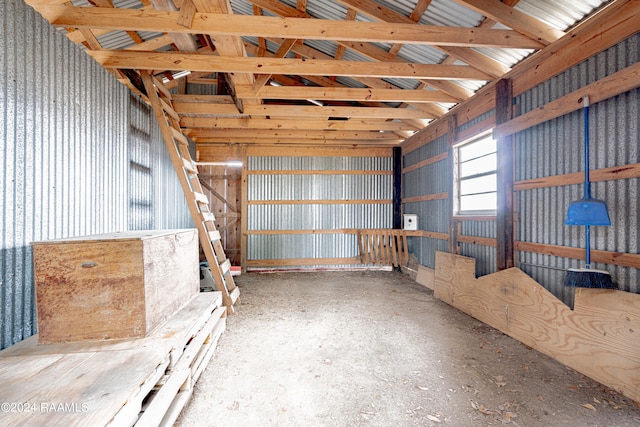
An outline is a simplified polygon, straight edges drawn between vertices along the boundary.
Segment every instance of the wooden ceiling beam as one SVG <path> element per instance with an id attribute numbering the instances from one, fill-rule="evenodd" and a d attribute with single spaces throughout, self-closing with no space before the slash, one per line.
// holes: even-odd
<path id="1" fill-rule="evenodd" d="M 38 7 L 38 11 L 54 26 L 69 28 L 82 28 L 163 32 L 167 33 L 210 34 L 215 38 L 248 36 L 265 37 L 281 37 L 293 39 L 336 40 L 453 46 L 540 49 L 543 44 L 512 30 L 502 30 L 420 25 L 413 24 L 354 22 L 349 21 L 240 15 L 231 15 L 220 13 L 196 13 L 190 29 L 178 24 L 179 12 L 146 10 L 93 8 L 54 5 Z M 241 57 L 242 49 L 234 43 L 229 52 Z M 209 4 L 208 0 L 193 0 L 200 11 L 199 2 Z"/>
<path id="2" fill-rule="evenodd" d="M 284 138 L 257 138 L 253 137 L 241 138 L 218 136 L 196 136 L 191 138 L 197 143 L 198 147 L 208 144 L 242 144 L 262 146 L 271 144 L 278 145 L 316 146 L 328 147 L 330 146 L 369 147 L 391 147 L 400 145 L 403 139 L 399 139 L 396 141 L 377 141 L 355 140 L 320 139 Z"/>
<path id="3" fill-rule="evenodd" d="M 256 93 L 252 88 L 245 86 L 236 86 L 238 96 L 250 98 L 303 100 L 307 99 L 322 100 L 365 101 L 390 102 L 425 103 L 457 103 L 458 99 L 437 90 L 418 90 L 388 89 L 333 87 L 331 88 L 307 86 L 265 86 Z"/>
<path id="4" fill-rule="evenodd" d="M 280 129 L 303 130 L 324 130 L 373 131 L 377 130 L 388 131 L 408 131 L 412 132 L 421 129 L 421 127 L 413 126 L 403 121 L 389 121 L 385 119 L 372 120 L 360 119 L 338 120 L 334 120 L 310 118 L 302 119 L 274 119 L 252 118 L 226 118 L 204 117 L 194 117 L 182 116 L 180 123 L 183 128 L 242 129 Z"/>
<path id="5" fill-rule="evenodd" d="M 561 38 L 565 33 L 529 15 L 499 1 L 493 0 L 453 0 L 456 2 L 480 14 L 507 26 L 524 35 L 547 45 Z"/>
<path id="6" fill-rule="evenodd" d="M 168 34 L 180 51 L 187 52 L 193 52 L 197 51 L 198 47 L 193 35 L 185 33 L 181 31 L 175 31 L 171 32 L 167 31 Z M 173 11 L 177 10 L 175 4 L 170 0 L 150 0 L 153 7 L 158 10 Z M 176 12 L 175 22 L 177 26 L 181 26 L 178 24 L 180 17 L 180 12 Z M 131 28 L 127 30 L 141 31 L 139 29 Z"/>
<path id="7" fill-rule="evenodd" d="M 247 107 L 244 113 L 253 117 L 258 116 L 276 118 L 294 118 L 298 117 L 329 118 L 370 118 L 393 119 L 432 119 L 436 117 L 423 111 L 412 108 L 403 108 L 357 107 L 313 106 L 283 105 L 260 105 Z"/>
<path id="8" fill-rule="evenodd" d="M 499 77 L 510 70 L 509 68 L 497 61 L 467 47 L 458 47 L 452 46 L 434 45 L 433 47 L 466 63 L 471 66 L 488 73 L 494 77 Z M 371 0 L 336 0 L 348 7 L 357 9 L 361 13 L 379 21 L 389 23 L 407 24 L 420 25 L 410 18 L 378 4 Z"/>
<path id="9" fill-rule="evenodd" d="M 392 132 L 335 130 L 330 131 L 322 130 L 294 130 L 286 129 L 276 130 L 270 129 L 266 130 L 256 129 L 200 129 L 196 128 L 187 130 L 187 135 L 192 138 L 196 138 L 200 139 L 208 137 L 212 138 L 216 137 L 231 138 L 236 140 L 240 140 L 244 138 L 269 138 L 307 140 L 333 140 L 384 141 L 393 143 L 400 142 L 398 135 Z"/>
<path id="10" fill-rule="evenodd" d="M 312 60 L 291 58 L 226 57 L 194 53 L 170 52 L 146 52 L 102 50 L 88 52 L 92 57 L 105 68 L 119 68 L 146 70 L 164 70 L 168 68 L 174 71 L 184 70 L 235 73 L 258 73 L 300 75 L 364 77 L 427 79 L 460 80 L 491 80 L 491 76 L 467 66 L 405 63 L 398 63 Z"/>

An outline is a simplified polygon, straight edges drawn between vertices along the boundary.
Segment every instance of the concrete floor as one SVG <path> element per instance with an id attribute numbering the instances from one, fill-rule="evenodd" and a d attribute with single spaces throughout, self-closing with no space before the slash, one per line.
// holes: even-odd
<path id="1" fill-rule="evenodd" d="M 242 290 L 237 315 L 231 316 L 212 361 L 197 383 L 193 397 L 176 424 L 182 426 L 501 426 L 507 424 L 518 426 L 640 426 L 640 408 L 638 404 L 506 336 L 436 299 L 431 291 L 417 284 L 408 276 L 399 272 L 314 272 L 243 274 L 235 280 Z"/>

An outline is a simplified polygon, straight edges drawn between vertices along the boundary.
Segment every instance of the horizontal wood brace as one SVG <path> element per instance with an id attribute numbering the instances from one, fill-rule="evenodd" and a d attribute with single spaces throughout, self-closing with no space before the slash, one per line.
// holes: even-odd
<path id="1" fill-rule="evenodd" d="M 248 170 L 246 174 L 253 175 L 392 175 L 394 171 L 388 170 Z"/>
<path id="2" fill-rule="evenodd" d="M 415 164 L 407 167 L 403 169 L 403 174 L 405 174 L 412 171 L 432 164 L 446 159 L 448 158 L 448 152 L 445 152 Z"/>
<path id="3" fill-rule="evenodd" d="M 457 235 L 457 243 L 463 243 L 480 245 L 493 247 L 497 247 L 497 238 L 491 238 L 475 236 Z"/>
<path id="4" fill-rule="evenodd" d="M 519 191 L 541 188 L 545 188 L 559 186 L 581 184 L 584 182 L 584 172 L 574 173 L 544 177 L 528 180 L 518 181 L 514 183 L 514 190 Z M 597 182 L 621 179 L 628 179 L 640 177 L 640 163 L 617 166 L 606 168 L 590 170 L 589 175 L 590 182 Z"/>
<path id="5" fill-rule="evenodd" d="M 350 204 L 391 204 L 393 200 L 383 199 L 360 199 L 358 200 L 250 200 L 246 203 L 250 205 L 299 205 L 314 204 L 327 205 Z"/>
<path id="6" fill-rule="evenodd" d="M 353 265 L 360 264 L 359 257 L 345 257 L 341 258 L 287 258 L 279 259 L 247 260 L 247 267 L 268 267 L 272 268 L 277 267 L 300 266 L 321 265 Z"/>
<path id="7" fill-rule="evenodd" d="M 530 252 L 568 258 L 583 260 L 585 259 L 585 248 L 578 248 L 538 243 L 515 241 L 515 249 L 519 251 Z M 591 249 L 591 262 L 608 264 L 634 268 L 640 268 L 640 254 L 613 252 Z"/>
<path id="8" fill-rule="evenodd" d="M 436 200 L 448 199 L 448 192 L 443 192 L 441 193 L 436 193 L 419 196 L 409 197 L 402 199 L 402 203 L 411 203 Z"/>

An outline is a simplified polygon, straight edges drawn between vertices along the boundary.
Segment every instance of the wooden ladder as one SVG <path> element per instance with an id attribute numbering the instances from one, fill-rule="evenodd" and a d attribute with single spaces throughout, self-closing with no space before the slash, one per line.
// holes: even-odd
<path id="1" fill-rule="evenodd" d="M 209 265 L 217 290 L 222 292 L 223 303 L 227 308 L 228 313 L 234 313 L 234 306 L 239 296 L 239 289 L 235 284 L 231 272 L 231 262 L 226 256 L 221 241 L 221 234 L 216 230 L 214 214 L 210 210 L 208 198 L 203 193 L 202 187 L 198 177 L 198 171 L 189 151 L 189 143 L 187 137 L 183 134 L 179 124 L 180 119 L 172 106 L 172 96 L 168 89 L 159 81 L 145 72 L 140 72 L 147 93 L 147 97 L 154 111 L 172 162 L 184 192 L 188 206 L 198 231 L 200 243 Z"/>

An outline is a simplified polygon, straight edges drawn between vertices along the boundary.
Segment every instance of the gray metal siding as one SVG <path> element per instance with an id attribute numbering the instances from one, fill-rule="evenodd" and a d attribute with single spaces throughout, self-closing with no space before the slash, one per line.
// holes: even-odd
<path id="1" fill-rule="evenodd" d="M 449 184 L 448 160 L 443 160 L 403 174 L 403 198 L 447 192 Z M 418 214 L 418 228 L 425 231 L 447 233 L 449 229 L 450 207 L 449 199 L 419 202 L 403 203 L 403 214 Z M 421 264 L 431 268 L 435 268 L 435 251 L 448 251 L 448 241 L 423 237 L 408 237 L 408 250 L 415 255 Z M 448 151 L 448 139 L 445 135 L 418 149 L 411 152 L 404 156 L 402 167 L 406 168 Z"/>
<path id="2" fill-rule="evenodd" d="M 248 200 L 277 201 L 309 200 L 310 204 L 270 204 L 264 205 L 252 204 L 248 205 L 247 220 L 248 230 L 300 230 L 358 228 L 392 228 L 392 204 L 314 204 L 313 200 L 392 200 L 392 175 L 355 175 L 351 174 L 337 175 L 311 174 L 298 175 L 286 174 L 252 174 L 248 176 Z M 301 235 L 249 235 L 247 241 L 247 256 L 249 260 L 300 258 L 334 258 L 353 257 L 358 255 L 357 241 L 353 235 L 331 234 L 305 234 Z M 319 171 L 326 170 L 363 170 L 390 171 L 393 165 L 389 157 L 249 157 L 248 170 L 274 170 L 278 171 L 297 170 Z M 319 266 L 306 266 L 314 269 Z"/>
<path id="3" fill-rule="evenodd" d="M 516 181 L 569 173 L 583 172 L 583 111 L 579 110 L 516 134 L 515 138 L 516 156 Z M 621 166 L 640 162 L 638 124 L 640 120 L 640 91 L 637 89 L 589 106 L 589 121 L 591 169 Z M 582 184 L 519 191 L 516 195 L 516 205 L 520 219 L 517 225 L 517 239 L 522 241 L 584 248 L 584 227 L 566 226 L 563 222 L 569 202 L 582 198 L 583 188 Z M 628 39 L 517 97 L 518 108 L 524 113 L 638 62 L 640 58 L 640 33 Z M 639 253 L 638 230 L 640 219 L 637 202 L 640 178 L 592 183 L 592 196 L 606 201 L 612 222 L 612 227 L 592 227 L 591 249 L 627 253 Z M 517 253 L 521 268 L 556 295 L 564 295 L 563 280 L 565 269 L 581 267 L 583 261 L 526 253 Z M 593 268 L 609 271 L 621 289 L 633 292 L 640 292 L 637 269 L 594 263 Z"/>
<path id="4" fill-rule="evenodd" d="M 168 157 L 158 133 L 147 119 L 153 116 L 144 105 L 137 114 L 147 117 L 145 132 L 132 131 L 142 123 L 135 117 L 130 120 L 133 107 L 130 92 L 83 52 L 55 30 L 21 0 L 8 0 L 0 3 L 0 82 L 2 86 L 0 101 L 0 198 L 3 207 L 0 225 L 0 349 L 33 334 L 36 329 L 33 263 L 30 243 L 36 241 L 145 227 L 164 228 L 191 227 L 191 222 L 174 171 L 167 168 Z M 129 162 L 142 160 L 152 166 L 154 177 L 164 181 L 162 187 L 136 176 Z M 154 194 L 153 215 L 131 209 L 130 202 L 135 195 L 149 199 L 148 193 Z M 145 156 L 135 141 L 149 130 L 152 137 L 144 143 L 152 147 Z"/>

